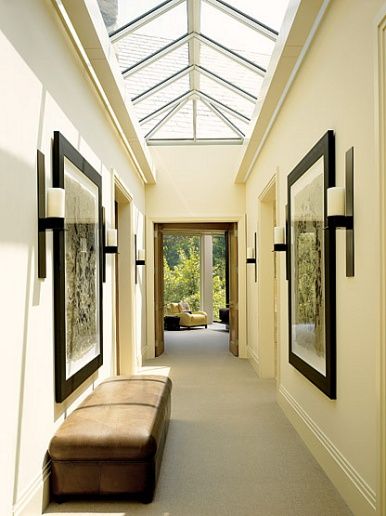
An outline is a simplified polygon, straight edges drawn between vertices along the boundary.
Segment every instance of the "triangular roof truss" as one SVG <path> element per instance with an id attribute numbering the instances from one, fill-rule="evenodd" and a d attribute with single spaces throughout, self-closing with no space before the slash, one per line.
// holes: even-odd
<path id="1" fill-rule="evenodd" d="M 180 69 L 163 79 L 135 94 L 131 99 L 135 107 L 156 95 L 169 90 L 184 77 L 189 77 L 189 90 L 178 95 L 139 119 L 140 125 L 146 124 L 147 130 L 145 137 L 148 144 L 161 144 L 162 140 L 156 138 L 158 132 L 166 124 L 191 100 L 193 104 L 193 132 L 192 143 L 200 143 L 196 130 L 197 102 L 201 102 L 224 124 L 229 127 L 235 138 L 225 139 L 231 143 L 242 143 L 246 133 L 238 125 L 239 120 L 243 127 L 250 122 L 257 99 L 257 95 L 240 85 L 200 62 L 200 46 L 207 48 L 240 67 L 254 73 L 261 81 L 267 72 L 264 66 L 235 50 L 227 47 L 201 31 L 201 9 L 202 1 L 273 42 L 278 38 L 278 32 L 222 0 L 166 0 L 142 15 L 110 33 L 112 43 L 123 42 L 124 38 L 185 2 L 187 10 L 187 32 L 173 41 L 168 41 L 157 50 L 135 63 L 123 69 L 122 74 L 125 80 L 129 81 L 135 74 L 182 47 L 187 45 L 188 62 Z M 241 102 L 251 110 L 249 114 L 228 103 L 228 98 L 233 100 L 236 105 Z M 203 82 L 213 85 L 214 95 L 203 87 Z M 154 126 L 149 130 L 149 123 L 154 119 Z"/>

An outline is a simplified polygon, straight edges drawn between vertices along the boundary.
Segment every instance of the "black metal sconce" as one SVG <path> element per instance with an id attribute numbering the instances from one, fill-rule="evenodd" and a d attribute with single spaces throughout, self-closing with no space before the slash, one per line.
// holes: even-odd
<path id="1" fill-rule="evenodd" d="M 354 148 L 352 147 L 346 152 L 345 159 L 345 179 L 346 187 L 332 187 L 327 189 L 327 209 L 328 227 L 335 229 L 346 229 L 346 277 L 354 277 Z"/>
<path id="2" fill-rule="evenodd" d="M 256 263 L 255 250 L 253 247 L 248 247 L 247 250 L 247 258 L 246 263 L 249 264 L 254 264 Z"/>
<path id="3" fill-rule="evenodd" d="M 105 209 L 106 208 L 102 207 L 102 243 L 103 251 L 102 255 L 103 263 L 102 269 L 103 281 L 104 283 L 106 280 L 106 254 L 118 254 L 118 230 L 113 228 L 106 231 L 105 214 Z"/>
<path id="4" fill-rule="evenodd" d="M 255 231 L 254 236 L 254 247 L 248 247 L 247 250 L 247 254 L 246 263 L 249 264 L 254 264 L 255 266 L 255 282 L 257 282 L 257 260 L 256 256 L 257 240 L 257 236 Z"/>
<path id="5" fill-rule="evenodd" d="M 46 230 L 64 230 L 65 204 L 65 191 L 61 188 L 48 188 L 46 191 L 45 180 L 45 158 L 43 153 L 37 150 L 37 186 L 38 208 L 38 278 L 46 278 Z"/>
<path id="6" fill-rule="evenodd" d="M 286 234 L 285 229 L 283 226 L 278 226 L 274 227 L 274 234 L 273 239 L 274 247 L 273 251 L 276 252 L 283 252 L 287 251 L 286 237 L 285 234 Z"/>
<path id="7" fill-rule="evenodd" d="M 135 267 L 135 284 L 138 281 L 137 266 L 144 266 L 145 264 L 145 250 L 143 249 L 138 249 L 137 246 L 137 235 L 134 235 L 134 239 Z"/>

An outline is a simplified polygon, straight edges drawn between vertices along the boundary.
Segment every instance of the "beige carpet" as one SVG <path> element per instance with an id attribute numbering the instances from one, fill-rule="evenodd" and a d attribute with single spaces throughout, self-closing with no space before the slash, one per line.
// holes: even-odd
<path id="1" fill-rule="evenodd" d="M 248 361 L 234 358 L 227 350 L 227 335 L 218 324 L 207 330 L 197 329 L 166 333 L 166 351 L 163 356 L 146 364 L 161 373 L 169 367 L 174 386 L 172 396 L 172 417 L 159 481 L 154 502 L 148 505 L 125 502 L 102 502 L 94 501 L 51 504 L 45 514 L 108 515 L 193 516 L 343 516 L 351 513 L 331 483 L 303 444 L 275 401 L 275 386 L 273 381 L 259 380 Z"/>

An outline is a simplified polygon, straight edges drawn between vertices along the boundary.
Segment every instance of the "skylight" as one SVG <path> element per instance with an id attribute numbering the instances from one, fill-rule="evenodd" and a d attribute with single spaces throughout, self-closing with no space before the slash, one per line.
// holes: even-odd
<path id="1" fill-rule="evenodd" d="M 239 0 L 229 4 L 221 0 L 167 0 L 161 3 L 157 0 L 97 0 L 121 69 L 128 95 L 132 102 L 145 139 L 149 145 L 180 142 L 193 143 L 218 142 L 241 143 L 248 132 L 250 124 L 288 2 L 288 0 Z"/>

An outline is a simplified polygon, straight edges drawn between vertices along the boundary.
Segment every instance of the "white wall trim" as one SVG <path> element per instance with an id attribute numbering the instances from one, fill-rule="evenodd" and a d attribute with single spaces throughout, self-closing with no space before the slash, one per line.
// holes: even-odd
<path id="1" fill-rule="evenodd" d="M 384 175 L 386 160 L 386 147 L 385 143 L 386 127 L 386 81 L 385 77 L 386 65 L 386 5 L 384 5 L 376 19 L 375 28 L 374 58 L 375 82 L 375 109 L 376 131 L 376 157 L 379 176 L 380 208 L 380 220 L 381 278 L 380 282 L 381 288 L 380 319 L 381 323 L 380 332 L 380 344 L 377 353 L 377 362 L 378 366 L 377 377 L 377 389 L 379 393 L 378 418 L 378 500 L 377 515 L 386 516 L 386 422 L 386 375 L 385 371 L 386 357 L 386 327 L 384 315 L 386 307 L 386 289 L 385 285 L 386 273 L 386 226 L 385 222 L 386 210 L 386 183 Z"/>
<path id="2" fill-rule="evenodd" d="M 330 0 L 324 0 L 322 7 L 321 7 L 297 60 L 288 80 L 284 88 L 281 96 L 272 115 L 267 127 L 256 150 L 246 173 L 243 179 L 243 182 L 247 182 L 261 151 L 272 128 L 284 103 L 294 81 L 312 43 L 321 22 L 330 3 Z"/>
<path id="3" fill-rule="evenodd" d="M 279 403 L 282 407 L 297 430 L 329 477 L 333 480 L 334 484 L 355 514 L 363 516 L 369 514 L 375 514 L 376 504 L 376 493 L 366 482 L 357 471 L 354 467 L 308 414 L 282 384 L 279 387 Z M 312 435 L 312 436 L 318 443 L 313 443 L 306 434 L 307 429 Z M 319 450 L 316 450 L 315 444 L 319 444 Z M 291 410 L 292 414 L 287 413 L 289 407 Z M 322 461 L 320 450 L 324 455 Z M 295 414 L 297 421 L 293 420 Z"/>
<path id="4" fill-rule="evenodd" d="M 12 514 L 15 516 L 32 514 L 32 509 L 31 511 L 27 508 L 32 502 L 38 494 L 41 501 L 41 509 L 43 513 L 47 501 L 48 503 L 48 497 L 45 503 L 44 497 L 45 499 L 44 493 L 45 485 L 48 481 L 51 473 L 51 462 L 50 458 L 41 471 L 24 491 L 20 496 L 16 502 L 13 507 Z"/>
<path id="5" fill-rule="evenodd" d="M 248 358 L 251 364 L 258 376 L 260 375 L 259 370 L 259 358 L 258 356 L 252 348 L 248 346 L 247 348 L 247 352 Z"/>

